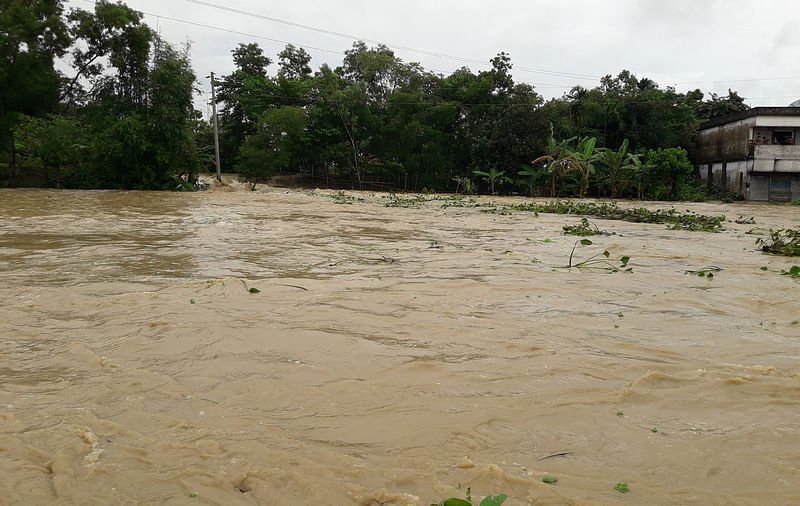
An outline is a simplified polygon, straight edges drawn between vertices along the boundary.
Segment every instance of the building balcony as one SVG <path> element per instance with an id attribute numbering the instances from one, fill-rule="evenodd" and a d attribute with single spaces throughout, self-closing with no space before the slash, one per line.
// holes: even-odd
<path id="1" fill-rule="evenodd" d="M 750 172 L 800 172 L 800 146 L 794 145 L 762 145 L 753 145 L 751 153 L 752 161 Z"/>

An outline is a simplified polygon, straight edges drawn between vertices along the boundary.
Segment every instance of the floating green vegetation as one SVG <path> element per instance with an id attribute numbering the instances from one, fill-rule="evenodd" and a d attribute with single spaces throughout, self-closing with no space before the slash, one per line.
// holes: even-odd
<path id="1" fill-rule="evenodd" d="M 582 239 L 575 242 L 569 257 L 568 265 L 560 268 L 570 269 L 573 267 L 591 270 L 595 270 L 604 271 L 608 273 L 625 272 L 632 272 L 632 268 L 627 266 L 630 260 L 630 256 L 624 256 L 617 259 L 611 259 L 610 254 L 607 250 L 601 253 L 596 254 L 580 262 L 573 264 L 574 253 L 579 244 L 582 246 L 588 246 L 593 244 L 591 240 L 587 239 Z"/>
<path id="2" fill-rule="evenodd" d="M 756 244 L 764 252 L 776 255 L 791 256 L 800 256 L 800 229 L 778 229 L 776 230 L 770 229 L 768 233 L 768 237 L 761 237 L 756 240 Z"/>
<path id="3" fill-rule="evenodd" d="M 355 198 L 351 196 L 346 194 L 344 190 L 341 190 L 332 196 L 333 200 L 335 204 L 354 204 Z"/>
<path id="4" fill-rule="evenodd" d="M 784 275 L 789 276 L 793 278 L 800 278 L 800 266 L 796 265 L 793 266 L 787 270 L 782 269 L 781 271 L 781 275 Z"/>
<path id="5" fill-rule="evenodd" d="M 725 220 L 725 216 L 707 216 L 688 211 L 682 213 L 673 208 L 668 210 L 662 209 L 652 211 L 645 208 L 622 208 L 614 203 L 602 203 L 561 201 L 557 200 L 542 204 L 532 203 L 509 206 L 511 210 L 544 213 L 586 215 L 609 220 L 619 220 L 640 223 L 664 223 L 677 230 L 717 232 L 724 230 L 722 224 Z"/>
<path id="6" fill-rule="evenodd" d="M 611 232 L 601 231 L 594 223 L 590 223 L 588 219 L 584 217 L 578 225 L 563 225 L 563 234 L 567 235 L 584 236 L 607 235 L 611 235 L 615 233 Z"/>
<path id="7" fill-rule="evenodd" d="M 254 287 L 249 288 L 249 293 L 254 294 L 260 293 L 260 290 Z"/>
<path id="8" fill-rule="evenodd" d="M 553 476 L 545 476 L 543 477 L 542 477 L 541 481 L 548 484 L 553 484 L 557 482 L 558 482 L 558 478 Z"/>
<path id="9" fill-rule="evenodd" d="M 466 499 L 454 498 L 445 499 L 439 503 L 432 503 L 431 506 L 473 506 L 471 493 L 471 489 L 467 487 L 466 495 Z M 508 497 L 504 494 L 493 496 L 486 496 L 479 504 L 479 506 L 499 506 L 503 504 Z"/>
<path id="10" fill-rule="evenodd" d="M 629 492 L 628 484 L 626 483 L 620 482 L 615 485 L 614 489 L 618 491 L 618 492 L 625 493 Z"/>
<path id="11" fill-rule="evenodd" d="M 413 208 L 417 208 L 429 200 L 423 195 L 419 195 L 407 198 L 399 197 L 396 194 L 392 193 L 387 197 L 383 197 L 388 200 L 384 206 L 386 207 Z"/>
<path id="12" fill-rule="evenodd" d="M 704 277 L 710 279 L 714 278 L 715 274 L 723 270 L 722 268 L 715 266 L 707 266 L 697 270 L 683 270 L 684 274 L 690 275 L 694 275 L 702 278 Z"/>
<path id="13" fill-rule="evenodd" d="M 436 198 L 433 200 L 443 200 L 441 208 L 456 207 L 481 207 L 481 204 L 473 198 L 468 198 L 461 194 L 455 194 L 442 198 Z"/>

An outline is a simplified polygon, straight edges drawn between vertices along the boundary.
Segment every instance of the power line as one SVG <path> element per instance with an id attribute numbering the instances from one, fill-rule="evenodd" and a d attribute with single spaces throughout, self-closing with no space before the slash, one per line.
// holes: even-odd
<path id="1" fill-rule="evenodd" d="M 411 47 L 393 43 L 388 43 L 377 40 L 325 29 L 268 16 L 251 11 L 247 11 L 213 3 L 203 0 L 184 0 L 188 2 L 233 13 L 269 21 L 285 25 L 353 40 L 359 40 L 376 44 L 381 44 L 385 46 L 435 57 L 485 66 L 489 66 L 488 62 L 478 59 L 453 55 L 436 51 Z M 513 70 L 581 80 L 599 80 L 602 76 L 533 68 L 524 66 L 514 66 Z M 696 84 L 749 82 L 800 79 L 800 76 L 790 76 L 786 77 L 762 78 L 724 80 L 689 81 L 676 82 L 675 84 Z M 537 86 L 562 87 L 568 88 L 572 85 L 537 84 Z"/>
<path id="2" fill-rule="evenodd" d="M 242 10 L 201 0 L 185 0 L 188 2 L 216 9 L 273 22 L 285 25 L 352 40 L 358 40 L 375 44 L 382 44 L 388 47 L 445 59 L 488 66 L 488 62 L 478 59 L 458 56 L 431 50 L 415 48 L 393 43 L 388 43 L 377 40 L 325 29 L 281 19 L 249 11 Z M 558 77 L 586 80 L 598 80 L 600 76 L 533 68 L 521 66 L 514 66 L 515 70 Z"/>
<path id="3" fill-rule="evenodd" d="M 187 24 L 192 26 L 240 35 L 251 38 L 286 44 L 291 44 L 299 48 L 325 52 L 338 55 L 342 55 L 342 51 L 332 50 L 273 38 L 236 30 L 225 28 L 187 20 L 139 10 L 141 14 L 159 19 L 163 19 L 179 23 Z M 574 87 L 574 84 L 567 85 L 531 82 L 530 84 L 538 87 L 547 88 L 562 88 L 566 89 Z M 444 75 L 446 72 L 436 69 L 428 69 Z M 95 0 L 82 0 L 84 3 L 95 4 Z M 474 61 L 479 62 L 479 60 Z"/>
<path id="4" fill-rule="evenodd" d="M 674 84 L 696 84 L 719 83 L 726 83 L 747 82 L 768 81 L 787 80 L 791 80 L 800 79 L 800 76 L 789 76 L 785 77 L 756 78 L 744 79 L 722 80 L 689 81 L 677 82 Z"/>
<path id="5" fill-rule="evenodd" d="M 251 38 L 286 44 L 291 44 L 306 49 L 341 55 L 343 52 L 302 44 L 298 44 L 288 41 L 221 27 L 206 24 L 144 11 L 139 11 L 144 15 L 207 29 L 235 34 Z M 268 20 L 347 38 L 351 40 L 362 40 L 366 42 L 381 44 L 381 42 L 373 39 L 367 39 L 313 27 L 249 12 L 209 3 L 201 0 L 185 0 L 190 2 L 253 17 L 257 17 Z M 672 83 L 676 85 L 693 84 L 747 82 L 800 79 L 800 75 L 779 77 L 726 80 L 683 81 Z M 466 63 L 472 63 L 489 66 L 486 62 L 477 59 L 448 55 L 432 51 L 420 50 L 403 46 L 384 44 L 388 46 L 434 56 L 462 61 Z M 551 71 L 514 66 L 513 69 L 527 72 L 548 73 L 553 76 L 580 79 L 596 79 L 598 76 Z M 561 88 L 568 89 L 574 87 L 574 84 L 566 85 L 531 82 L 532 85 L 543 88 Z M 777 98 L 791 98 L 795 95 L 786 95 L 788 96 L 747 98 L 749 100 L 753 100 Z M 85 3 L 94 5 L 96 0 L 79 0 Z M 442 74 L 446 73 L 435 69 L 429 69 Z"/>

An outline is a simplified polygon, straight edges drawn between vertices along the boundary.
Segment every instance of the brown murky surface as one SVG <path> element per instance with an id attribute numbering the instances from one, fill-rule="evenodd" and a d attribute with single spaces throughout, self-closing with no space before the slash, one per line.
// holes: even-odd
<path id="1" fill-rule="evenodd" d="M 364 194 L 352 204 L 335 204 L 332 192 L 217 190 L 195 194 L 0 190 L 0 504 L 23 504 L 426 505 L 450 496 L 508 494 L 507 504 L 800 504 L 800 282 L 778 273 L 798 260 L 757 253 L 749 225 L 731 223 L 719 234 L 667 230 L 666 226 L 593 220 L 601 229 L 617 232 L 575 252 L 579 259 L 604 251 L 631 257 L 632 275 L 563 269 L 576 238 L 561 235 L 561 225 L 578 223 L 577 217 L 520 213 L 501 215 L 429 202 L 418 208 L 387 208 L 385 196 Z M 753 216 L 760 227 L 800 226 L 800 206 L 681 204 L 677 208 L 730 217 Z M 682 273 L 712 265 L 724 268 L 711 280 Z M 617 482 L 629 483 L 625 496 L 613 489 Z M 541 483 L 544 474 L 559 477 L 556 485 Z"/>

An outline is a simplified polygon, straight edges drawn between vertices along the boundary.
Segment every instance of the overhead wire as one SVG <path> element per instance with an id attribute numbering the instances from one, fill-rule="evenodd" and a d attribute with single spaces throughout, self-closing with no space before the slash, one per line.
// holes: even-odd
<path id="1" fill-rule="evenodd" d="M 378 40 L 316 27 L 277 18 L 250 11 L 246 11 L 202 0 L 185 0 L 187 2 L 212 8 L 272 22 L 325 34 L 356 41 L 361 41 L 384 45 L 388 47 L 445 59 L 488 66 L 487 62 L 479 59 L 453 55 L 441 52 L 411 47 L 399 44 L 386 42 Z M 559 77 L 587 80 L 597 80 L 603 76 L 591 75 L 519 66 L 514 66 L 515 70 Z"/>
<path id="2" fill-rule="evenodd" d="M 253 12 L 233 8 L 202 0 L 184 0 L 188 2 L 238 14 L 270 21 L 286 25 L 344 38 L 385 45 L 406 51 L 467 63 L 489 66 L 487 62 L 478 59 L 446 54 L 441 52 L 415 48 L 396 44 L 388 44 L 375 39 L 371 39 L 285 20 Z M 289 41 L 188 20 L 139 10 L 144 15 L 166 20 L 212 30 L 230 33 L 256 39 L 285 44 L 291 44 L 305 49 L 339 55 L 343 52 L 304 44 L 297 44 Z M 539 69 L 515 65 L 512 69 L 558 77 L 576 79 L 599 79 L 601 76 L 592 76 L 585 74 Z M 799 75 L 778 77 L 724 80 L 716 79 L 701 81 L 680 81 L 673 83 L 676 85 L 714 83 L 754 82 L 759 81 L 787 80 L 800 79 Z M 535 83 L 531 81 L 532 85 L 543 88 L 558 88 L 567 89 L 574 88 L 574 84 Z M 793 95 L 774 97 L 742 97 L 750 100 L 781 98 L 791 98 Z M 96 0 L 80 0 L 86 3 L 95 4 Z M 430 70 L 444 74 L 441 70 L 431 69 Z"/>

